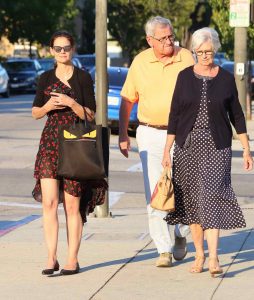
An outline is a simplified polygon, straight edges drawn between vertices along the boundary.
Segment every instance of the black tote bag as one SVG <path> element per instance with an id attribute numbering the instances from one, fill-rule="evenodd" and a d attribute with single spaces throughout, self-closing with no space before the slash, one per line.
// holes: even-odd
<path id="1" fill-rule="evenodd" d="M 87 121 L 86 111 L 85 114 L 85 121 L 81 120 L 70 125 L 65 125 L 59 126 L 59 141 L 58 162 L 57 175 L 65 178 L 79 181 L 101 179 L 108 176 L 109 146 L 109 129 L 100 125 L 96 125 Z"/>

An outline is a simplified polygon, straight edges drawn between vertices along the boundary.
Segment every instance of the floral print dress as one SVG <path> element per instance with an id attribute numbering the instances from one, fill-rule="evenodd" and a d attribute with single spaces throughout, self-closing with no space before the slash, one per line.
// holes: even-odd
<path id="1" fill-rule="evenodd" d="M 105 190 L 107 189 L 107 183 L 103 180 L 93 180 L 81 182 L 60 177 L 57 174 L 58 152 L 58 128 L 62 125 L 71 125 L 73 122 L 78 120 L 78 116 L 73 111 L 66 107 L 65 109 L 52 111 L 48 113 L 48 117 L 42 133 L 39 145 L 39 149 L 36 158 L 34 172 L 34 176 L 36 179 L 36 184 L 32 193 L 32 194 L 36 201 L 42 202 L 42 196 L 40 180 L 46 178 L 56 179 L 60 181 L 59 190 L 59 203 L 64 202 L 64 191 L 69 194 L 75 197 L 81 197 L 80 208 L 81 215 L 83 222 L 85 222 L 87 213 L 92 212 L 95 206 L 104 203 Z M 73 91 L 70 87 L 67 86 L 59 80 L 55 83 L 52 84 L 45 89 L 44 94 L 50 99 L 50 93 L 54 91 L 66 94 L 75 99 Z"/>

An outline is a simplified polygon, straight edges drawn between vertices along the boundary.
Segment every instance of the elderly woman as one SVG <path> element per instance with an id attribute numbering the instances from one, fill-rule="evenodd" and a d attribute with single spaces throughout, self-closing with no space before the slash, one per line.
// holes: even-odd
<path id="1" fill-rule="evenodd" d="M 247 136 L 245 118 L 239 102 L 234 76 L 218 66 L 214 64 L 213 58 L 220 45 L 217 32 L 210 28 L 204 28 L 194 32 L 192 40 L 192 49 L 197 59 L 197 63 L 193 66 L 187 68 L 179 73 L 175 89 L 169 118 L 167 139 L 164 151 L 162 166 L 171 166 L 170 149 L 175 141 L 173 160 L 173 181 L 175 190 L 176 210 L 168 214 L 165 220 L 170 224 L 186 223 L 190 226 L 196 251 L 195 261 L 190 270 L 193 274 L 202 272 L 205 260 L 204 247 L 204 233 L 207 239 L 209 255 L 209 270 L 212 276 L 223 272 L 219 264 L 217 251 L 220 229 L 228 229 L 241 228 L 246 226 L 244 218 L 231 185 L 232 132 L 230 122 L 235 128 L 243 148 L 244 169 L 248 171 L 252 169 L 253 163 Z"/>

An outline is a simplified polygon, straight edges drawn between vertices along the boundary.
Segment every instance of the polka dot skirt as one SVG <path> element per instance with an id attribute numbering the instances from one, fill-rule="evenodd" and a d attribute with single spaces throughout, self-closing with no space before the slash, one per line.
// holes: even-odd
<path id="1" fill-rule="evenodd" d="M 231 185 L 231 166 L 232 152 L 230 147 L 221 150 L 217 150 L 210 131 L 208 119 L 207 104 L 209 100 L 206 95 L 207 87 L 207 81 L 212 79 L 208 77 L 201 77 L 197 75 L 203 83 L 200 105 L 196 120 L 193 129 L 187 138 L 183 147 L 181 148 L 177 145 L 175 145 L 173 157 L 173 180 L 175 192 L 176 210 L 168 214 L 165 220 L 172 225 L 180 223 L 185 224 L 200 224 L 204 230 L 212 228 L 223 229 L 229 229 L 245 227 L 246 225 L 244 218 Z"/>

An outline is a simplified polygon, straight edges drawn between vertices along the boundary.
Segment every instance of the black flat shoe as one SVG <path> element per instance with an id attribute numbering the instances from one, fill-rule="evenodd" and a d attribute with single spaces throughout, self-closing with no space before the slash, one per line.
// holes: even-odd
<path id="1" fill-rule="evenodd" d="M 62 269 L 60 272 L 61 275 L 73 275 L 79 273 L 80 267 L 79 268 L 79 263 L 77 263 L 76 268 L 77 269 L 71 270 Z"/>
<path id="2" fill-rule="evenodd" d="M 58 261 L 56 261 L 54 267 L 55 268 L 50 269 L 46 269 L 42 270 L 42 275 L 52 275 L 55 271 L 59 271 L 60 266 L 59 265 Z"/>

